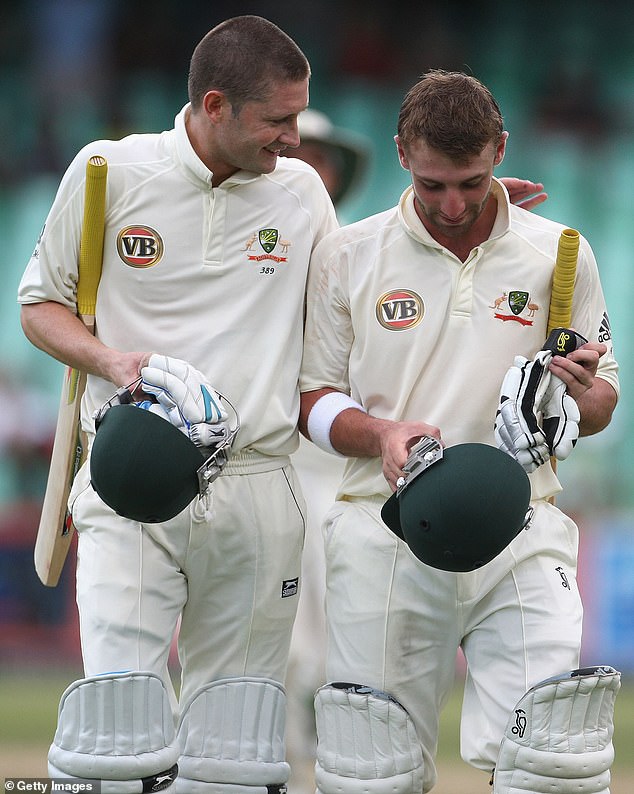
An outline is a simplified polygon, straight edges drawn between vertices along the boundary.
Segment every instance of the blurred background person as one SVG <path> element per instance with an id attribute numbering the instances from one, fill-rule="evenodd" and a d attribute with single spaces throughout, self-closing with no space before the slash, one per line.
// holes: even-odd
<path id="1" fill-rule="evenodd" d="M 326 114 L 313 108 L 308 108 L 299 116 L 300 146 L 294 149 L 289 149 L 285 152 L 286 156 L 302 159 L 315 168 L 320 175 L 337 208 L 341 223 L 345 222 L 340 209 L 355 193 L 363 188 L 372 159 L 372 145 L 368 138 L 354 131 L 335 126 Z"/>

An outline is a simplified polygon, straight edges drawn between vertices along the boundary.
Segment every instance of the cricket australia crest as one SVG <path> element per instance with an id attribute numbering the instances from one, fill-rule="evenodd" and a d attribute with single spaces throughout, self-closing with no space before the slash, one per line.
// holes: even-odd
<path id="1" fill-rule="evenodd" d="M 278 240 L 279 234 L 277 229 L 270 228 L 266 229 L 261 229 L 258 233 L 259 243 L 266 253 L 271 253 L 274 249 Z"/>
<path id="2" fill-rule="evenodd" d="M 524 325 L 533 325 L 533 319 L 536 313 L 540 310 L 540 306 L 530 300 L 530 293 L 526 291 L 518 290 L 503 291 L 503 293 L 495 298 L 490 306 L 494 311 L 494 317 L 503 321 L 514 321 Z"/>
<path id="3" fill-rule="evenodd" d="M 291 244 L 290 240 L 282 239 L 278 229 L 272 228 L 264 228 L 253 233 L 245 242 L 244 251 L 248 252 L 247 256 L 250 261 L 255 261 L 270 260 L 278 263 L 287 261 L 287 257 L 280 254 L 287 254 Z M 260 248 L 264 253 L 257 254 L 253 251 L 257 242 Z M 277 255 L 273 253 L 277 248 L 280 253 Z"/>

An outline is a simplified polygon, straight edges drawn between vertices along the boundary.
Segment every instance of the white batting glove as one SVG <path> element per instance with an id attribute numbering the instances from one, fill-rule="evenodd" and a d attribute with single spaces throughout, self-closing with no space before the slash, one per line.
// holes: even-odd
<path id="1" fill-rule="evenodd" d="M 579 436 L 580 411 L 576 402 L 567 392 L 565 383 L 556 375 L 551 375 L 551 379 L 541 404 L 542 424 L 551 455 L 560 460 L 564 460 L 570 453 L 574 447 Z"/>
<path id="2" fill-rule="evenodd" d="M 548 440 L 544 431 L 537 420 L 540 406 L 548 389 L 552 376 L 548 368 L 552 355 L 551 351 L 538 351 L 532 362 L 522 356 L 516 356 L 513 365 L 507 372 L 502 382 L 499 405 L 496 415 L 494 429 L 497 446 L 502 450 L 516 459 L 529 474 L 550 459 L 550 450 Z"/>
<path id="3" fill-rule="evenodd" d="M 208 384 L 202 374 L 191 365 L 182 360 L 154 353 L 150 358 L 147 366 L 141 369 L 142 382 L 141 386 L 144 392 L 155 395 L 158 402 L 165 410 L 171 423 L 185 432 L 197 446 L 213 446 L 226 439 L 229 433 L 229 428 L 223 424 L 229 416 L 222 406 L 220 394 Z"/>
<path id="4" fill-rule="evenodd" d="M 215 424 L 200 423 L 187 426 L 184 424 L 174 425 L 198 447 L 212 447 L 216 446 L 227 439 L 229 435 L 229 428 L 224 424 Z M 133 403 L 139 408 L 148 411 L 157 415 L 166 421 L 174 424 L 171 420 L 170 416 L 163 406 L 159 403 L 148 400 L 144 400 Z"/>
<path id="5" fill-rule="evenodd" d="M 197 447 L 213 447 L 227 440 L 230 431 L 227 425 L 220 423 L 216 424 L 202 423 L 198 423 L 189 426 L 188 433 L 190 439 Z"/>

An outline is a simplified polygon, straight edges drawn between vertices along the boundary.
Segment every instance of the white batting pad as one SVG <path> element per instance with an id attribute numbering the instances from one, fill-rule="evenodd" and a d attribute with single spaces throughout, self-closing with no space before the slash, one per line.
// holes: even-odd
<path id="1" fill-rule="evenodd" d="M 190 794 L 264 794 L 278 790 L 282 793 L 290 774 L 290 767 L 285 761 L 285 692 L 280 684 L 270 679 L 237 678 L 219 680 L 199 689 L 184 707 L 178 730 L 178 734 L 182 747 L 178 781 L 175 791 Z"/>
<path id="2" fill-rule="evenodd" d="M 48 755 L 50 777 L 74 777 L 103 780 L 102 791 L 120 794 L 133 794 L 144 791 L 144 778 L 159 778 L 163 789 L 175 776 L 179 752 L 175 736 L 174 720 L 166 689 L 161 678 L 150 672 L 127 672 L 81 679 L 70 685 L 63 694 L 60 703 L 56 733 Z"/>
<path id="3" fill-rule="evenodd" d="M 620 684 L 620 673 L 608 665 L 578 670 L 541 682 L 526 693 L 517 705 L 510 719 L 502 742 L 494 777 L 494 794 L 609 794 L 610 769 L 614 756 L 614 749 L 612 744 L 614 703 Z"/>
<path id="4" fill-rule="evenodd" d="M 359 685 L 349 684 L 334 684 L 319 688 L 315 698 L 315 705 L 318 739 L 316 781 L 319 794 L 412 794 L 423 790 L 423 760 L 422 751 L 413 722 L 403 707 L 388 694 Z"/>

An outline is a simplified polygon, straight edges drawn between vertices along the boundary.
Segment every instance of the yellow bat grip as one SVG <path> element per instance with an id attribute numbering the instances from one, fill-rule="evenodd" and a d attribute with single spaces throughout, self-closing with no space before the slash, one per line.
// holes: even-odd
<path id="1" fill-rule="evenodd" d="M 86 167 L 86 181 L 84 211 L 78 270 L 77 299 L 78 312 L 80 316 L 95 317 L 97 290 L 101 276 L 103 249 L 107 175 L 107 161 L 102 156 L 97 155 L 90 158 Z"/>
<path id="2" fill-rule="evenodd" d="M 569 327 L 571 320 L 572 303 L 579 246 L 579 234 L 577 230 L 568 228 L 563 230 L 560 236 L 554 271 L 548 322 L 548 334 L 556 327 Z"/>

